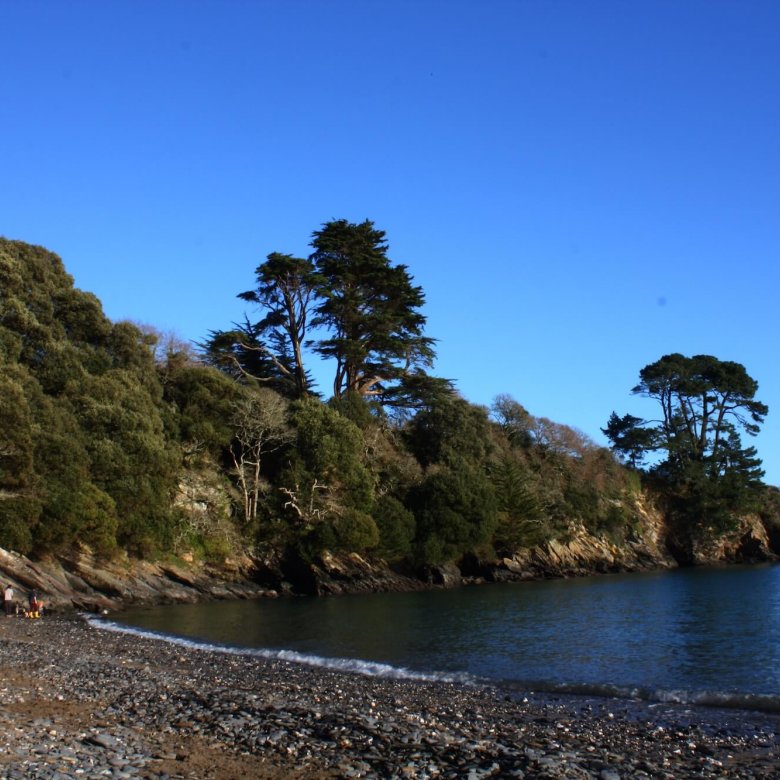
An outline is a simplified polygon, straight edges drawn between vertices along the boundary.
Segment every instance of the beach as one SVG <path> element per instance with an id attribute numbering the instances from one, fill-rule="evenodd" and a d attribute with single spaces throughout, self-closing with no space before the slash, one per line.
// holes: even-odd
<path id="1" fill-rule="evenodd" d="M 356 778 L 595 778 L 602 780 L 699 777 L 772 778 L 780 776 L 778 741 L 780 718 L 777 714 L 523 692 L 510 696 L 498 688 L 422 680 L 390 679 L 342 672 L 294 662 L 187 646 L 152 637 L 106 630 L 80 616 L 65 614 L 36 619 L 0 618 L 0 728 L 5 736 L 0 747 L 0 776 L 11 778 L 201 778 L 213 780 Z"/>

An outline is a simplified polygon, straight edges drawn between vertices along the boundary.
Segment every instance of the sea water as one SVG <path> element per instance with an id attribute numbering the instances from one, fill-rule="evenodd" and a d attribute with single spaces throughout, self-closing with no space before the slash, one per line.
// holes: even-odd
<path id="1" fill-rule="evenodd" d="M 487 681 L 515 690 L 554 691 L 733 706 L 780 711 L 780 565 L 697 569 L 464 587 L 451 590 L 312 598 L 287 598 L 160 607 L 125 611 L 103 622 L 105 628 L 153 633 L 177 641 L 384 676 Z"/>

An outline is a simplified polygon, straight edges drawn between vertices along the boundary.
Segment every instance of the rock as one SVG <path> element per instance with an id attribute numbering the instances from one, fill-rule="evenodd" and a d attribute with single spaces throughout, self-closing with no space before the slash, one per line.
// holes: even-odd
<path id="1" fill-rule="evenodd" d="M 88 736 L 84 741 L 108 749 L 116 749 L 121 745 L 120 741 L 114 737 L 110 735 L 102 733 L 96 733 Z"/>

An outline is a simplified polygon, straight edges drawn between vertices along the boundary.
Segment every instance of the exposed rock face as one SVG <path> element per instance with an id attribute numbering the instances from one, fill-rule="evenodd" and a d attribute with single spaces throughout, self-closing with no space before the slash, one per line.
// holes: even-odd
<path id="1" fill-rule="evenodd" d="M 755 515 L 749 515 L 742 519 L 739 529 L 735 533 L 719 538 L 711 538 L 704 542 L 700 541 L 690 544 L 690 563 L 694 565 L 703 565 L 719 563 L 757 563 L 777 560 L 777 556 L 773 551 L 773 547 L 766 528 L 759 517 Z"/>
<path id="2" fill-rule="evenodd" d="M 299 560 L 284 562 L 283 566 L 288 578 L 288 583 L 292 591 L 309 595 L 339 595 L 349 593 L 384 592 L 419 590 L 426 588 L 426 583 L 418 578 L 394 571 L 383 561 L 369 561 L 356 553 L 336 555 L 326 552 L 318 558 L 316 562 L 307 564 Z"/>
<path id="3" fill-rule="evenodd" d="M 193 565 L 187 568 L 171 563 L 162 564 L 126 559 L 99 561 L 87 552 L 64 558 L 33 561 L 15 553 L 0 549 L 0 570 L 3 584 L 11 584 L 15 591 L 15 602 L 25 604 L 28 591 L 35 589 L 40 593 L 46 606 L 54 609 L 73 608 L 93 611 L 106 609 L 111 610 L 132 604 L 184 603 L 213 598 L 253 598 L 277 594 L 258 585 L 251 578 L 251 561 L 235 562 L 232 572 L 229 568 L 217 574 L 203 567 Z"/>
<path id="4" fill-rule="evenodd" d="M 580 576 L 589 574 L 675 567 L 678 563 L 663 546 L 644 539 L 629 540 L 620 546 L 604 538 L 593 536 L 580 526 L 573 529 L 572 537 L 564 542 L 553 540 L 545 544 L 516 553 L 512 558 L 502 560 L 494 573 L 493 579 L 522 579 L 543 577 Z"/>
<path id="5" fill-rule="evenodd" d="M 37 589 L 48 607 L 94 610 L 115 609 L 128 605 L 193 602 L 197 600 L 255 598 L 283 594 L 336 595 L 350 593 L 418 590 L 489 581 L 507 581 L 665 568 L 687 565 L 778 560 L 766 530 L 757 516 L 746 517 L 736 533 L 704 543 L 681 542 L 672 538 L 661 514 L 649 505 L 639 505 L 640 522 L 621 544 L 589 532 L 581 525 L 572 525 L 565 540 L 554 540 L 498 560 L 482 560 L 470 555 L 459 562 L 427 567 L 418 571 L 397 571 L 382 560 L 371 560 L 357 554 L 324 554 L 311 563 L 294 556 L 278 556 L 263 560 L 244 557 L 228 561 L 218 569 L 191 561 L 159 563 L 121 558 L 110 561 L 97 560 L 88 551 L 37 561 L 0 549 L 0 583 L 14 586 L 17 603 L 25 603 L 28 591 Z"/>

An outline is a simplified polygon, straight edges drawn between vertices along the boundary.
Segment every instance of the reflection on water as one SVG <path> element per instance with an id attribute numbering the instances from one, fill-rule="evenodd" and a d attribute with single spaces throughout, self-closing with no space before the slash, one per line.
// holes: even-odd
<path id="1" fill-rule="evenodd" d="M 367 659 L 421 671 L 462 672 L 492 679 L 690 690 L 780 694 L 780 567 L 706 569 L 471 587 L 447 591 L 213 603 L 129 611 L 118 616 L 121 621 L 142 628 L 236 646 L 294 650 L 319 656 Z"/>

